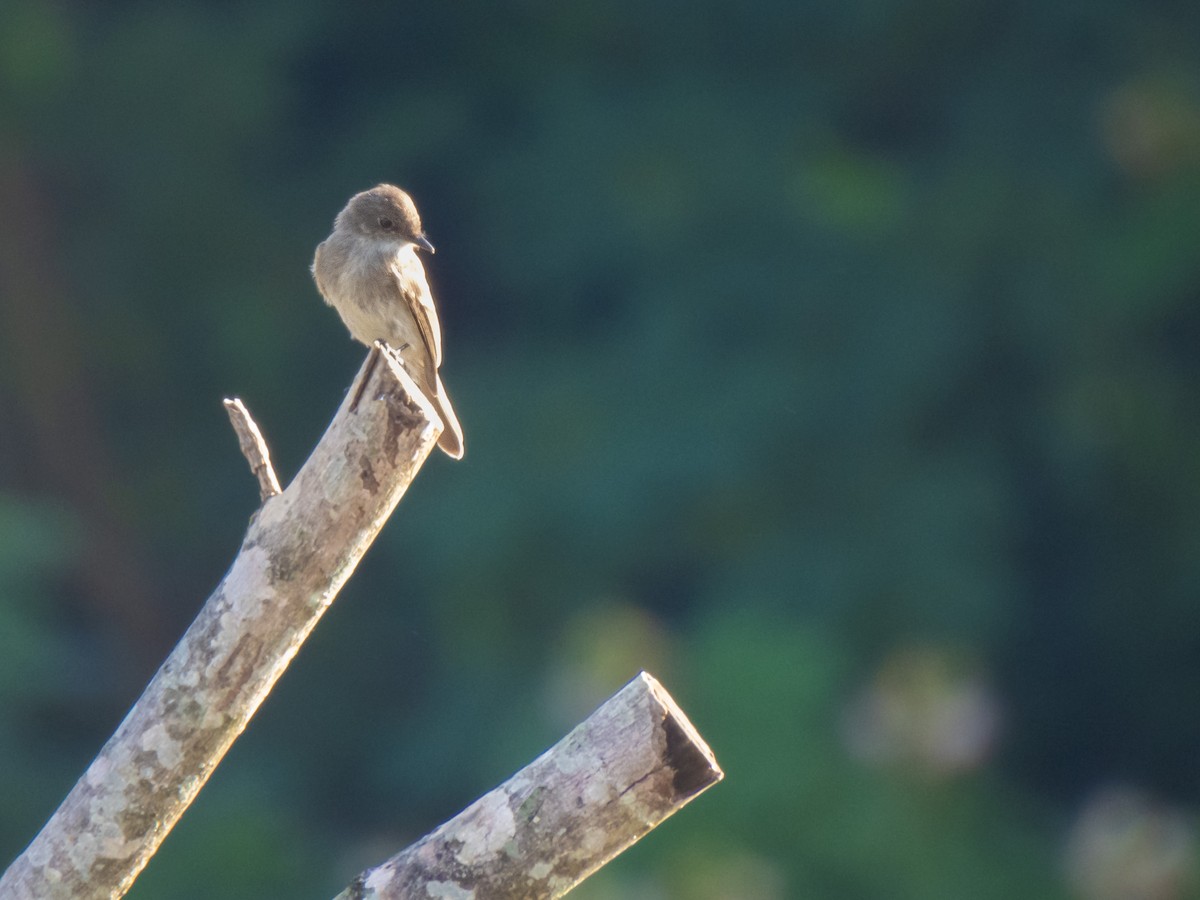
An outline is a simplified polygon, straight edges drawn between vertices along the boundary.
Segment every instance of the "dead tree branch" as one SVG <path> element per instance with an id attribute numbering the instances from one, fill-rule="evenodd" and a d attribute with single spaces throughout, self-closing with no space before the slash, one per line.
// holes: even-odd
<path id="1" fill-rule="evenodd" d="M 661 685 L 644 671 L 547 752 L 448 822 L 386 862 L 361 874 L 336 900 L 408 900 L 419 897 L 460 897 L 475 900 L 544 900 L 561 897 L 704 790 L 724 777 L 711 751 Z"/>
<path id="2" fill-rule="evenodd" d="M 123 895 L 235 740 L 356 566 L 433 447 L 440 430 L 436 416 L 410 378 L 389 356 L 374 349 L 324 436 L 287 490 L 267 500 L 251 523 L 235 561 L 194 622 L 104 748 L 28 848 L 0 878 L 0 895 L 7 900 L 110 898 Z M 362 400 L 353 411 L 349 399 L 362 393 Z"/>

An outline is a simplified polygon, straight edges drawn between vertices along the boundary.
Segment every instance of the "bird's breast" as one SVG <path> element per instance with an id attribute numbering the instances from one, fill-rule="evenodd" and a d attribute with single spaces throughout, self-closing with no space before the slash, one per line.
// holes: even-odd
<path id="1" fill-rule="evenodd" d="M 368 345 L 377 340 L 393 341 L 402 338 L 412 327 L 404 323 L 403 303 L 394 279 L 389 272 L 385 256 L 368 248 L 355 248 L 357 252 L 344 252 L 347 248 L 337 247 L 323 250 L 318 266 L 318 282 L 328 303 L 335 308 L 354 338 Z"/>

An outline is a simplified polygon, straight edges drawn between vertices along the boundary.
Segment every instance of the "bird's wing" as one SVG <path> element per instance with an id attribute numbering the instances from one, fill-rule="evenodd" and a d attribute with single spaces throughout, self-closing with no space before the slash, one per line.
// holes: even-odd
<path id="1" fill-rule="evenodd" d="M 414 253 L 400 254 L 391 266 L 392 273 L 396 277 L 402 294 L 412 313 L 424 343 L 431 363 L 430 384 L 434 384 L 434 377 L 442 359 L 440 322 L 423 267 Z"/>

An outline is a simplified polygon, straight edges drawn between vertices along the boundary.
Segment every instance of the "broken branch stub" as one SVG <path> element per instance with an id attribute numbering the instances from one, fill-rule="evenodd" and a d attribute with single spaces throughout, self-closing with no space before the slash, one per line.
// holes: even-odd
<path id="1" fill-rule="evenodd" d="M 361 874 L 336 900 L 407 900 L 419 897 L 460 897 L 478 900 L 550 900 L 561 897 L 704 790 L 724 778 L 712 752 L 662 686 L 644 671 L 547 752 L 448 822 L 386 862 Z"/>
<path id="2" fill-rule="evenodd" d="M 227 398 L 223 402 L 238 440 L 240 448 L 259 484 L 261 502 L 281 493 L 281 487 L 270 459 L 269 449 L 256 423 L 240 398 Z"/>

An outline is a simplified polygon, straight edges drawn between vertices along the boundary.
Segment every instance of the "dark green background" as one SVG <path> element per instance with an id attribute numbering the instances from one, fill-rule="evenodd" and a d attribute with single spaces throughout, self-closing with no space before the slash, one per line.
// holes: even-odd
<path id="1" fill-rule="evenodd" d="M 1079 811 L 1108 786 L 1132 785 L 1161 810 L 1190 810 L 1200 799 L 1200 61 L 1200 7 L 1193 0 L 1022 2 L 1008 0 L 675 2 L 99 3 L 4 0 L 0 17 L 0 862 L 20 852 L 97 750 L 229 564 L 257 499 L 219 400 L 241 395 L 263 426 L 285 479 L 314 445 L 364 354 L 318 297 L 305 268 L 350 193 L 390 180 L 414 193 L 438 253 L 427 261 L 446 331 L 444 375 L 467 433 L 466 460 L 432 459 L 333 608 L 131 894 L 131 898 L 325 897 L 531 760 L 643 667 L 660 677 L 712 745 L 729 778 L 580 890 L 581 899 L 1067 897 L 1062 852 Z M 846 724 L 868 686 L 890 682 L 917 709 L 965 680 L 983 685 L 1001 720 L 998 740 L 953 773 L 912 754 L 881 760 L 856 753 Z"/>

